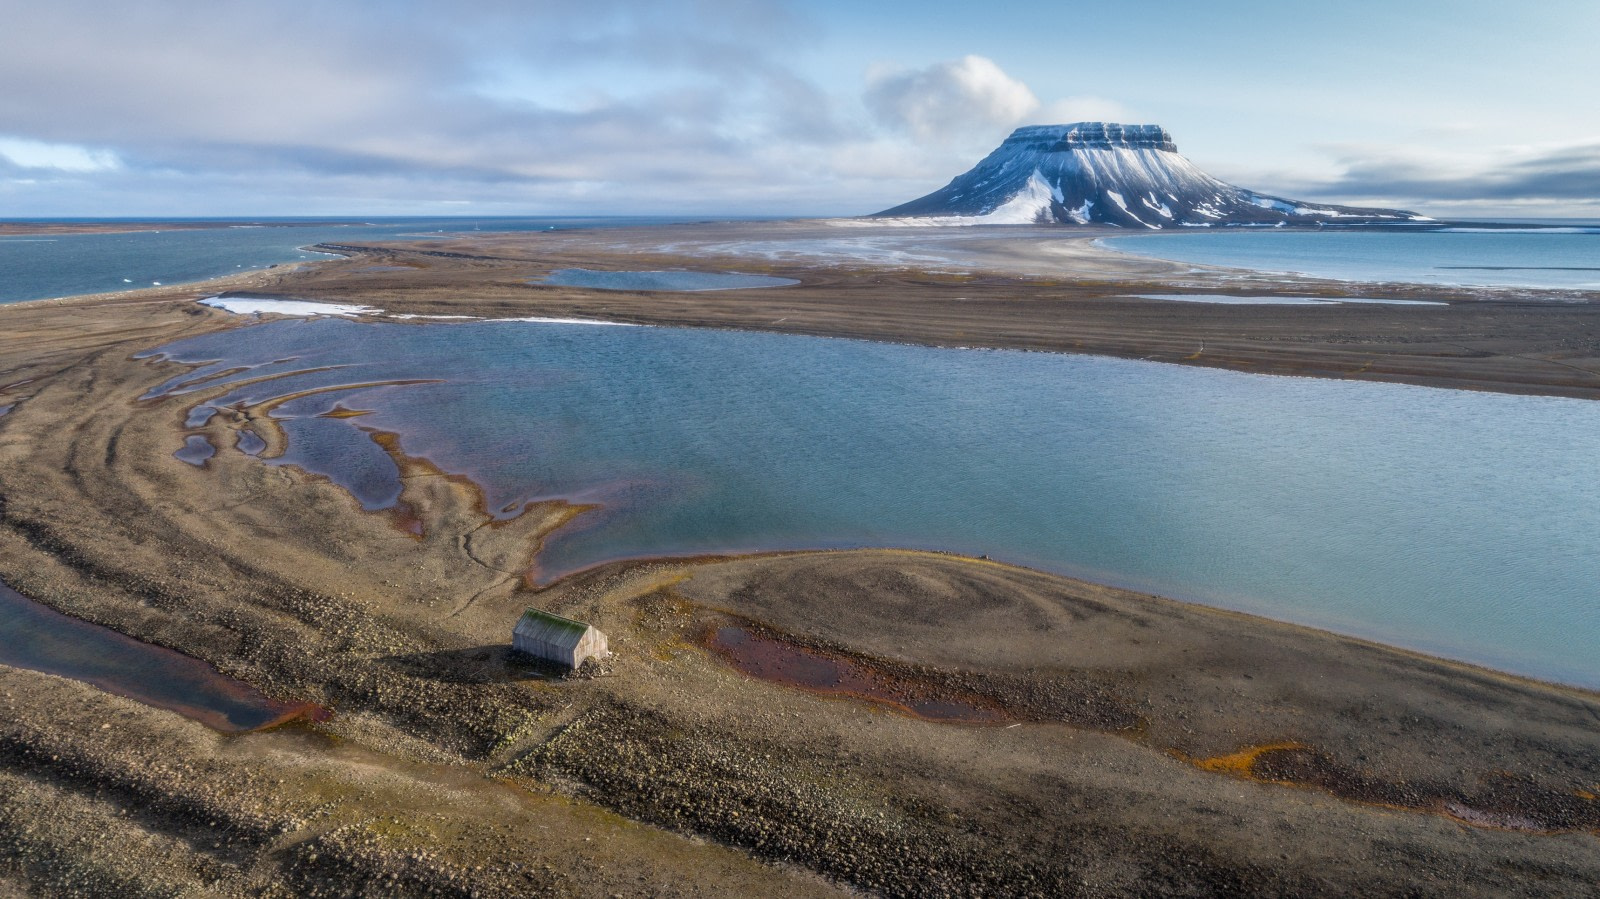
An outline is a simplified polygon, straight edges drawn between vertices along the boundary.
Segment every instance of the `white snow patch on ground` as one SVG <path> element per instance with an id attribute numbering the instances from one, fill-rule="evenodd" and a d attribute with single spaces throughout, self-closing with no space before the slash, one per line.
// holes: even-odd
<path id="1" fill-rule="evenodd" d="M 631 327 L 642 326 L 635 323 L 569 318 L 543 317 L 517 317 L 513 318 L 483 319 L 487 322 L 514 322 L 604 326 Z"/>
<path id="2" fill-rule="evenodd" d="M 638 325 L 631 323 L 571 318 L 530 317 L 485 319 L 475 316 L 457 315 L 389 314 L 379 308 L 361 305 L 324 303 L 311 301 L 242 297 L 212 297 L 198 301 L 202 304 L 237 314 L 275 314 L 296 317 L 338 316 L 342 317 L 379 316 L 402 320 L 437 320 L 540 323 L 634 327 Z"/>
<path id="3" fill-rule="evenodd" d="M 298 317 L 331 316 L 353 316 L 380 313 L 378 308 L 363 305 L 326 303 L 296 300 L 244 297 L 213 297 L 200 300 L 201 304 L 238 314 L 262 314 L 267 313 Z"/>
<path id="4" fill-rule="evenodd" d="M 1344 304 L 1367 304 L 1402 305 L 1444 306 L 1450 304 L 1440 301 L 1429 301 L 1373 298 L 1338 298 L 1336 302 Z"/>
<path id="5" fill-rule="evenodd" d="M 1170 301 L 1238 305 L 1330 305 L 1353 304 L 1411 305 L 1439 306 L 1449 304 L 1441 302 L 1377 298 L 1331 298 L 1276 296 L 1251 296 L 1216 294 L 1137 294 L 1131 298 Z"/>

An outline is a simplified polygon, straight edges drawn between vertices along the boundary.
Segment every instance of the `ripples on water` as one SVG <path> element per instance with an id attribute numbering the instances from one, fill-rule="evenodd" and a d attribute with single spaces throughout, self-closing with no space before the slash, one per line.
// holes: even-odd
<path id="1" fill-rule="evenodd" d="M 161 350 L 175 359 L 204 364 L 168 387 L 234 368 L 224 381 L 282 375 L 211 400 L 256 402 L 317 387 L 410 378 L 444 381 L 319 394 L 286 402 L 275 411 L 290 438 L 284 463 L 327 474 L 376 509 L 400 495 L 395 465 L 361 428 L 400 433 L 403 449 L 483 484 L 490 509 L 512 509 L 531 499 L 560 496 L 599 504 L 551 542 L 540 561 L 545 578 L 616 557 L 802 547 L 907 546 L 981 554 L 1087 578 L 1306 623 L 1541 676 L 1599 685 L 1600 508 L 1592 463 L 1600 443 L 1600 403 L 1262 375 L 1094 357 L 983 350 L 964 351 L 750 333 L 502 322 L 415 326 L 318 320 L 277 322 L 175 343 Z M 337 404 L 376 411 L 357 419 L 318 417 Z"/>

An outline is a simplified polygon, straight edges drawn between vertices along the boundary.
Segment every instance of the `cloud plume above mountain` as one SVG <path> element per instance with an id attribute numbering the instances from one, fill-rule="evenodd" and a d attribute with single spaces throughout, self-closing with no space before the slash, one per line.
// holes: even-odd
<path id="1" fill-rule="evenodd" d="M 933 64 L 921 69 L 877 72 L 871 76 L 865 95 L 867 106 L 881 122 L 926 140 L 944 140 L 969 134 L 975 126 L 1012 126 L 1038 110 L 1041 104 L 1027 85 L 1004 72 L 996 63 L 983 57 L 970 55 L 957 60 Z"/>

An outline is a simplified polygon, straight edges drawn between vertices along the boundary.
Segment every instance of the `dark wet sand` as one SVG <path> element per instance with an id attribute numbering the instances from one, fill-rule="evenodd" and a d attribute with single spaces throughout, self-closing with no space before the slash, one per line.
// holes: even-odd
<path id="1" fill-rule="evenodd" d="M 283 439 L 264 417 L 218 416 L 203 431 L 221 450 L 201 469 L 173 458 L 188 403 L 137 401 L 177 367 L 130 356 L 178 336 L 239 325 L 239 318 L 191 304 L 207 287 L 0 307 L 0 435 L 0 580 L 55 609 L 197 657 L 279 699 L 333 708 L 332 720 L 235 737 L 72 681 L 0 666 L 0 888 L 36 895 L 160 895 L 183 889 L 218 895 L 826 895 L 858 890 L 888 895 L 1587 896 L 1600 880 L 1600 697 L 1320 632 L 942 553 L 874 551 L 615 563 L 534 591 L 519 574 L 571 510 L 551 502 L 493 527 L 474 486 L 405 456 L 404 436 L 386 438 L 406 477 L 401 513 L 369 514 L 328 482 L 236 453 L 236 431 L 249 425 L 275 455 Z M 521 287 L 499 263 L 468 261 L 393 282 L 361 281 L 362 298 L 397 311 L 684 317 L 717 324 L 749 323 L 759 294 L 609 295 Z M 586 677 L 567 679 L 508 657 L 509 627 L 529 603 L 594 622 L 610 635 L 615 658 Z M 731 624 L 844 667 L 849 683 L 785 683 L 745 674 L 707 643 L 707 634 Z M 930 302 L 951 328 L 959 303 L 926 275 L 808 272 L 896 323 Z M 336 265 L 240 276 L 225 287 L 334 299 L 359 295 Z M 814 328 L 870 328 L 871 315 L 817 287 L 788 301 Z M 968 722 L 908 714 L 920 701 L 987 709 L 994 720 Z M 1541 310 L 1465 298 L 1445 315 L 1538 316 Z M 1101 287 L 1064 284 L 1053 308 L 1070 309 Z M 1022 310 L 1008 327 L 1022 335 L 1050 317 Z M 1023 305 L 1010 279 L 986 303 Z M 926 303 L 893 299 L 909 284 Z"/>

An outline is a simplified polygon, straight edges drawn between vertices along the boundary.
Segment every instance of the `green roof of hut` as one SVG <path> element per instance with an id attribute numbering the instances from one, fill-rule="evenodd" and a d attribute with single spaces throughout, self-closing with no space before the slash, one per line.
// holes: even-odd
<path id="1" fill-rule="evenodd" d="M 607 655 L 607 639 L 604 634 L 590 625 L 542 610 L 528 608 L 515 625 L 513 633 L 513 648 L 539 658 L 559 662 L 576 669 L 586 657 Z"/>

